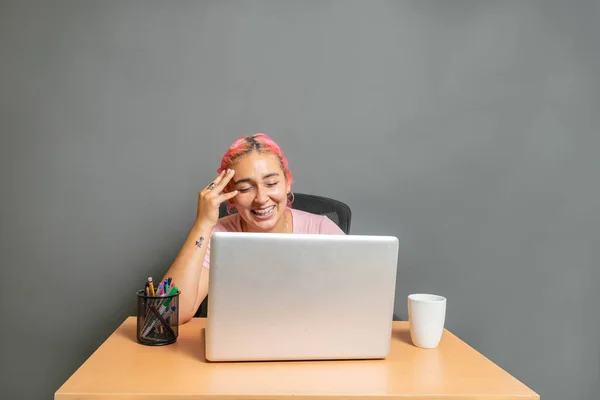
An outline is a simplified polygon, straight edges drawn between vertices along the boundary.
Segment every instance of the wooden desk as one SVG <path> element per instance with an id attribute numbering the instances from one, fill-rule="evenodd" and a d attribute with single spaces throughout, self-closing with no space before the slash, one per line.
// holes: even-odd
<path id="1" fill-rule="evenodd" d="M 257 362 L 211 363 L 206 361 L 204 355 L 204 328 L 206 320 L 197 318 L 181 326 L 178 341 L 174 344 L 161 347 L 150 347 L 138 344 L 136 340 L 136 319 L 130 316 L 62 386 L 55 394 L 55 400 L 146 399 L 182 400 L 187 399 L 331 399 L 417 399 L 421 400 L 446 399 L 468 399 L 509 400 L 540 399 L 537 394 L 446 330 L 437 349 L 428 350 L 416 348 L 410 341 L 407 322 L 394 322 L 390 357 L 384 360 L 343 361 Z"/>

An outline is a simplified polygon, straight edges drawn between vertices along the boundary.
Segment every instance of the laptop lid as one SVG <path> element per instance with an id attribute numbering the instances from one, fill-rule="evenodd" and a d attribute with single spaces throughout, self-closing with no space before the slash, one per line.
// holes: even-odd
<path id="1" fill-rule="evenodd" d="M 390 345 L 398 254 L 398 239 L 391 236 L 336 235 L 216 232 L 211 236 L 211 264 L 209 280 L 209 301 L 206 334 L 206 358 L 213 361 L 339 359 L 383 358 L 388 354 Z"/>

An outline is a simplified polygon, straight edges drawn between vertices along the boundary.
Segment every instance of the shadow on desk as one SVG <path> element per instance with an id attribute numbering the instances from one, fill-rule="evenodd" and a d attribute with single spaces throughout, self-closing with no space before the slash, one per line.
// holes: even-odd
<path id="1" fill-rule="evenodd" d="M 395 339 L 403 342 L 408 344 L 412 346 L 413 345 L 412 341 L 410 337 L 410 332 L 407 330 L 394 330 L 392 333 L 392 339 Z"/>
<path id="2" fill-rule="evenodd" d="M 184 337 L 180 335 L 175 343 L 163 346 L 155 346 L 158 347 L 166 347 L 177 346 L 179 352 L 184 353 L 201 362 L 206 362 L 204 341 L 205 329 L 202 327 L 197 337 Z M 120 329 L 115 332 L 115 334 L 124 338 L 136 344 L 136 345 L 150 348 L 154 347 L 141 344 L 137 341 L 137 328 L 135 324 L 130 325 L 123 325 Z"/>
<path id="3" fill-rule="evenodd" d="M 201 329 L 198 337 L 182 337 L 178 338 L 178 342 L 180 347 L 182 351 L 187 353 L 192 356 L 196 359 L 202 362 L 207 362 L 205 354 L 205 348 L 204 344 L 205 340 L 205 329 Z"/>

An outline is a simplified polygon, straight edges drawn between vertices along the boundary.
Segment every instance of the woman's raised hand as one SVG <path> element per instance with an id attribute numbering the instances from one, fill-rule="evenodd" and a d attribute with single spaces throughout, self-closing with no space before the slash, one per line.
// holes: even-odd
<path id="1" fill-rule="evenodd" d="M 219 210 L 220 204 L 234 197 L 239 193 L 236 189 L 230 192 L 222 193 L 223 190 L 234 176 L 235 171 L 231 169 L 227 170 L 223 170 L 209 185 L 199 192 L 198 199 L 197 216 L 196 223 L 205 224 L 212 228 L 218 222 L 219 216 Z"/>

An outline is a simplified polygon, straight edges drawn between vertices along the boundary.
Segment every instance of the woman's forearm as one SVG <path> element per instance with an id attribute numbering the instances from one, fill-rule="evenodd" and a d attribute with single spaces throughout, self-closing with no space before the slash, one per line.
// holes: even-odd
<path id="1" fill-rule="evenodd" d="M 180 323 L 184 323 L 193 317 L 196 309 L 202 300 L 198 298 L 201 293 L 205 293 L 207 290 L 200 290 L 201 278 L 203 267 L 203 263 L 209 239 L 212 232 L 212 226 L 196 222 L 190 231 L 181 249 L 173 263 L 167 271 L 164 278 L 170 277 L 181 293 L 179 297 L 179 319 Z"/>

